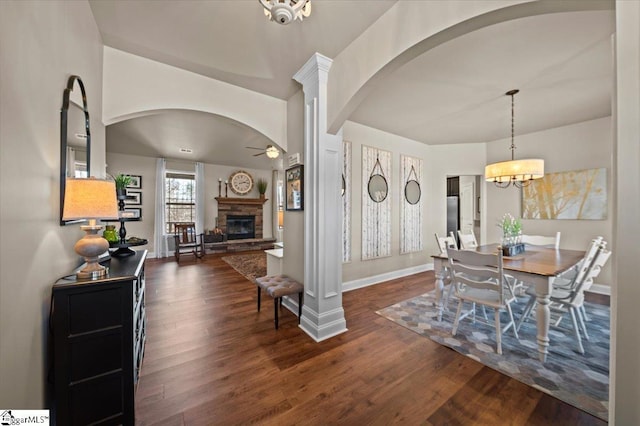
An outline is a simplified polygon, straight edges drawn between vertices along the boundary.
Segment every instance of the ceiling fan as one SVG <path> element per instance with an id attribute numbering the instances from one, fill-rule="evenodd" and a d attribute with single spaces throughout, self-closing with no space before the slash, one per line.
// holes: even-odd
<path id="1" fill-rule="evenodd" d="M 277 158 L 280 154 L 280 151 L 275 146 L 271 145 L 267 145 L 267 147 L 265 148 L 251 147 L 246 147 L 244 148 L 258 150 L 263 151 L 261 152 L 252 156 L 259 156 L 265 154 L 266 154 L 268 158 L 273 159 Z"/>

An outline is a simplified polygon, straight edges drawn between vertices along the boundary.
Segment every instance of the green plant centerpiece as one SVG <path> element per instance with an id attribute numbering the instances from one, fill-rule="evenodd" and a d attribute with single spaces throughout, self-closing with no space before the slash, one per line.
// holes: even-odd
<path id="1" fill-rule="evenodd" d="M 505 213 L 498 224 L 498 225 L 502 230 L 502 241 L 501 245 L 505 256 L 512 256 L 520 253 L 524 251 L 524 244 L 522 244 L 522 224 L 520 218 L 515 218 L 509 213 Z"/>
<path id="2" fill-rule="evenodd" d="M 113 178 L 115 182 L 117 196 L 126 196 L 126 188 L 130 185 L 132 180 L 131 176 L 123 174 L 119 174 Z"/>
<path id="3" fill-rule="evenodd" d="M 263 178 L 259 178 L 256 182 L 256 186 L 260 195 L 260 198 L 264 198 L 267 190 L 268 184 L 267 180 Z"/>

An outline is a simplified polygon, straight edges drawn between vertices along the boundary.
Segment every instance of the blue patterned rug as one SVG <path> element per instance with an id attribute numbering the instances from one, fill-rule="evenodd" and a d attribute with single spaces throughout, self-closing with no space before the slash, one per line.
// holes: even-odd
<path id="1" fill-rule="evenodd" d="M 376 313 L 402 326 L 473 359 L 504 374 L 533 387 L 604 420 L 608 420 L 609 366 L 609 307 L 586 303 L 585 306 L 590 320 L 587 324 L 590 341 L 583 340 L 585 355 L 579 354 L 572 330 L 570 317 L 563 318 L 559 328 L 551 328 L 550 333 L 551 342 L 547 362 L 541 363 L 538 359 L 535 319 L 531 319 L 523 324 L 519 332 L 520 341 L 516 339 L 511 329 L 502 335 L 503 356 L 495 353 L 495 329 L 493 325 L 493 309 L 486 309 L 491 326 L 477 321 L 474 325 L 469 317 L 461 321 L 456 336 L 450 335 L 458 299 L 450 301 L 449 309 L 440 323 L 436 318 L 434 291 L 387 307 Z M 512 305 L 516 322 L 527 301 L 523 298 L 520 303 Z M 505 312 L 501 318 L 503 326 L 508 322 Z"/>

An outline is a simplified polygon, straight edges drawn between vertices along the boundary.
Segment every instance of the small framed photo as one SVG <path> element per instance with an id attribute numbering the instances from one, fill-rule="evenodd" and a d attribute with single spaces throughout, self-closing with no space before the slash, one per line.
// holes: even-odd
<path id="1" fill-rule="evenodd" d="M 125 205 L 142 205 L 142 193 L 138 191 L 127 191 L 127 197 L 124 201 Z"/>
<path id="2" fill-rule="evenodd" d="M 286 210 L 291 211 L 302 211 L 304 206 L 304 178 L 303 165 L 297 165 L 286 170 L 285 176 L 286 186 Z"/>
<path id="3" fill-rule="evenodd" d="M 120 212 L 120 217 L 122 218 L 137 219 L 141 218 L 141 208 L 129 207 Z"/>
<path id="4" fill-rule="evenodd" d="M 141 189 L 142 187 L 142 176 L 138 175 L 128 175 L 131 179 L 131 183 L 127 186 L 127 188 L 134 189 Z"/>

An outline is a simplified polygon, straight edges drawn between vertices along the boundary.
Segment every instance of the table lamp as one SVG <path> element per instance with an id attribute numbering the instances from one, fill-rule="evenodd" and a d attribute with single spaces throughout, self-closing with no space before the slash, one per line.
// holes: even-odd
<path id="1" fill-rule="evenodd" d="M 75 275 L 80 279 L 97 278 L 107 275 L 108 269 L 98 263 L 99 256 L 109 249 L 109 242 L 97 233 L 103 227 L 96 224 L 96 219 L 118 219 L 118 210 L 115 186 L 115 182 L 92 178 L 68 178 L 66 181 L 63 214 L 63 220 L 70 220 L 89 219 L 89 224 L 80 227 L 87 234 L 74 245 L 75 251 L 86 260 L 86 266 Z"/>

